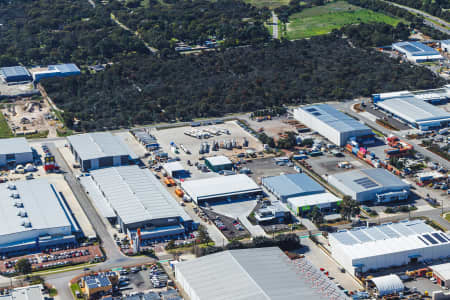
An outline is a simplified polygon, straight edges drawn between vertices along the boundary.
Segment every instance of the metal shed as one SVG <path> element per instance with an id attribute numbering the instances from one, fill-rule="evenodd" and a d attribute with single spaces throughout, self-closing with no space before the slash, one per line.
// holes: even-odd
<path id="1" fill-rule="evenodd" d="M 402 280 L 397 275 L 394 274 L 383 276 L 372 278 L 372 281 L 375 285 L 378 291 L 378 295 L 381 296 L 396 294 L 403 291 L 405 287 L 404 286 Z"/>

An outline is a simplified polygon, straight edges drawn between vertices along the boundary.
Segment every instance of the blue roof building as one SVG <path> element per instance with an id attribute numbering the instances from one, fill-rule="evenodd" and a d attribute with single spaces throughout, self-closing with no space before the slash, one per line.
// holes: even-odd
<path id="1" fill-rule="evenodd" d="M 405 55 L 408 60 L 419 63 L 428 61 L 439 60 L 443 59 L 443 58 L 438 51 L 430 47 L 419 42 L 411 41 L 407 41 L 405 42 L 399 42 L 392 45 L 393 49 Z"/>
<path id="2" fill-rule="evenodd" d="M 81 74 L 81 73 L 80 69 L 74 64 L 70 63 L 69 64 L 65 64 L 51 65 L 45 68 L 35 68 L 30 70 L 32 74 L 33 78 L 33 79 L 36 83 L 45 78 L 58 77 L 65 77 L 77 75 Z"/>
<path id="3" fill-rule="evenodd" d="M 26 68 L 21 66 L 14 66 L 12 67 L 5 67 L 0 69 L 0 74 L 3 78 L 5 82 L 9 83 L 13 83 L 31 81 L 32 78 L 30 74 Z"/>
<path id="4" fill-rule="evenodd" d="M 275 195 L 279 200 L 285 201 L 289 198 L 301 196 L 308 195 L 316 194 L 325 192 L 325 189 L 319 184 L 307 175 L 303 173 L 298 173 L 294 174 L 286 174 L 277 176 L 269 177 L 262 178 L 262 185 Z"/>

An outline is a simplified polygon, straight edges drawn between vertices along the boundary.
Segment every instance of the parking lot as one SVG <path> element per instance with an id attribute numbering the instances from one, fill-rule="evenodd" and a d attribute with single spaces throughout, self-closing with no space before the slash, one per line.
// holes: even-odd
<path id="1" fill-rule="evenodd" d="M 250 233 L 245 227 L 242 223 L 239 218 L 232 218 L 218 213 L 212 210 L 207 209 L 203 209 L 206 215 L 211 221 L 224 235 L 228 240 L 242 239 L 243 238 L 250 237 Z"/>
<path id="2" fill-rule="evenodd" d="M 274 160 L 271 156 L 270 158 L 255 159 L 250 162 L 246 162 L 245 167 L 251 169 L 251 176 L 256 182 L 260 182 L 262 176 L 263 177 L 277 176 L 282 173 L 289 174 L 297 173 L 292 166 L 282 165 L 277 165 Z"/>
<path id="3" fill-rule="evenodd" d="M 4 259 L 0 260 L 0 273 L 15 273 L 14 265 L 20 259 L 24 258 L 29 260 L 34 270 L 44 269 L 73 264 L 77 264 L 101 259 L 103 255 L 98 245 L 93 245 L 91 246 L 87 246 L 74 248 L 68 247 L 59 247 L 52 248 L 45 252 L 16 257 L 12 259 Z"/>

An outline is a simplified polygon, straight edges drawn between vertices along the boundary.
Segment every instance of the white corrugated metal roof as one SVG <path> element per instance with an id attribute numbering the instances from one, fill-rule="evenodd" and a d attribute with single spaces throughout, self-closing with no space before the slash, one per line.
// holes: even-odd
<path id="1" fill-rule="evenodd" d="M 163 164 L 162 166 L 167 172 L 171 174 L 173 172 L 181 171 L 185 171 L 186 170 L 183 166 L 179 161 L 174 161 L 176 162 L 171 162 Z"/>
<path id="2" fill-rule="evenodd" d="M 183 209 L 152 173 L 147 169 L 141 169 L 135 165 L 127 166 L 113 167 L 91 171 L 91 176 L 105 196 L 111 206 L 121 218 L 125 224 L 129 224 L 139 222 L 143 222 L 155 219 L 180 217 L 185 221 L 191 219 Z"/>
<path id="3" fill-rule="evenodd" d="M 93 133 L 89 133 L 70 136 L 67 138 L 78 154 L 81 159 L 84 160 L 94 159 L 103 157 L 120 156 L 129 156 L 133 159 L 137 158 L 136 154 L 124 143 L 120 137 L 112 135 L 110 132 L 97 132 Z"/>
<path id="4" fill-rule="evenodd" d="M 378 291 L 378 295 L 381 296 L 387 295 L 396 294 L 403 291 L 404 290 L 404 286 L 402 280 L 397 275 L 393 274 L 389 275 L 372 278 L 372 280 L 376 286 Z"/>
<path id="5" fill-rule="evenodd" d="M 43 286 L 39 284 L 40 285 L 36 285 L 23 287 L 16 288 L 12 290 L 10 295 L 6 296 L 0 296 L 0 300 L 43 300 L 44 298 L 43 294 L 42 293 Z"/>
<path id="6" fill-rule="evenodd" d="M 280 300 L 303 299 L 315 300 L 328 299 L 312 288 L 308 282 L 298 274 L 295 266 L 283 252 L 277 247 L 231 250 L 206 256 L 189 261 L 179 263 L 175 265 L 176 271 L 181 273 L 191 289 L 193 289 L 200 300 L 256 300 Z"/>
<path id="7" fill-rule="evenodd" d="M 321 193 L 296 197 L 289 198 L 287 201 L 292 205 L 298 207 L 321 205 L 323 204 L 334 203 L 342 200 L 332 194 L 327 192 L 324 193 Z"/>
<path id="8" fill-rule="evenodd" d="M 395 98 L 389 99 L 382 101 L 377 102 L 378 106 L 405 120 L 412 123 L 419 123 L 433 121 L 443 121 L 450 120 L 450 114 L 444 110 L 437 107 L 423 100 L 416 97 L 403 97 L 401 98 Z"/>
<path id="9" fill-rule="evenodd" d="M 442 280 L 449 280 L 450 278 L 450 263 L 443 263 L 445 264 L 434 265 L 429 267 L 435 272 L 438 273 Z"/>
<path id="10" fill-rule="evenodd" d="M 20 232 L 53 228 L 66 227 L 70 230 L 71 223 L 66 216 L 64 211 L 55 192 L 52 187 L 46 179 L 35 179 L 27 181 L 17 181 L 0 184 L 0 235 L 14 234 Z M 21 225 L 25 221 L 31 222 L 31 227 L 27 228 Z M 18 215 L 19 211 L 25 211 L 28 217 L 22 217 Z M 23 208 L 16 207 L 14 203 L 19 202 L 23 203 Z M 19 198 L 15 199 L 10 196 L 13 194 L 18 194 Z M 14 185 L 16 189 L 14 190 L 9 189 L 8 186 Z"/>
<path id="11" fill-rule="evenodd" d="M 330 176 L 329 181 L 332 182 L 335 180 L 346 186 L 346 187 L 355 192 L 361 192 L 370 190 L 374 190 L 382 188 L 387 189 L 391 188 L 394 189 L 405 189 L 409 188 L 409 185 L 396 176 L 384 169 L 379 168 L 363 169 L 344 172 L 334 174 Z"/>
<path id="12" fill-rule="evenodd" d="M 6 154 L 21 153 L 32 152 L 31 148 L 28 143 L 26 139 L 26 138 L 21 137 L 19 138 L 0 139 L 0 154 Z"/>
<path id="13" fill-rule="evenodd" d="M 195 200 L 206 199 L 216 197 L 225 197 L 235 195 L 235 194 L 256 192 L 262 189 L 250 178 L 247 175 L 241 174 L 236 175 L 224 176 L 218 176 L 210 178 L 194 180 L 188 180 L 181 183 L 181 186 L 185 192 Z"/>
<path id="14" fill-rule="evenodd" d="M 330 238 L 334 238 L 337 242 L 334 246 L 340 248 L 353 259 L 362 258 L 401 252 L 411 250 L 418 250 L 429 247 L 440 246 L 444 245 L 450 250 L 450 239 L 445 233 L 436 231 L 421 220 L 415 220 L 413 221 L 405 221 L 397 223 L 387 223 L 379 226 L 369 227 L 355 228 L 351 230 L 343 230 L 339 232 L 330 234 Z"/>
<path id="15" fill-rule="evenodd" d="M 226 156 L 220 155 L 222 156 L 214 156 L 205 158 L 212 166 L 216 166 L 232 164 L 232 162 Z"/>

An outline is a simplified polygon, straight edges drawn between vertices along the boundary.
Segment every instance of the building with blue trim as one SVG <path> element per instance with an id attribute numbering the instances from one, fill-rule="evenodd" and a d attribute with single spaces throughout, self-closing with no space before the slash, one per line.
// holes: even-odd
<path id="1" fill-rule="evenodd" d="M 296 197 L 315 194 L 322 193 L 326 191 L 322 186 L 312 179 L 307 175 L 303 173 L 297 173 L 295 174 L 286 174 L 277 176 L 267 177 L 262 178 L 262 185 L 268 190 L 272 193 L 280 200 L 286 202 L 288 198 Z"/>
<path id="2" fill-rule="evenodd" d="M 19 83 L 24 82 L 28 82 L 32 80 L 32 76 L 31 75 L 25 67 L 21 66 L 14 66 L 12 67 L 6 67 L 0 68 L 0 76 L 3 80 L 5 82 L 9 84 Z"/>
<path id="3" fill-rule="evenodd" d="M 73 63 L 67 64 L 50 65 L 47 67 L 42 67 L 34 68 L 30 69 L 34 82 L 37 83 L 41 80 L 45 78 L 58 77 L 65 77 L 77 75 L 80 75 L 81 73 L 80 69 Z"/>
<path id="4" fill-rule="evenodd" d="M 414 62 L 418 63 L 430 61 L 444 60 L 440 53 L 436 50 L 430 47 L 419 42 L 413 41 L 406 41 L 404 42 L 400 42 L 392 44 L 392 48 L 405 55 L 408 60 Z"/>

